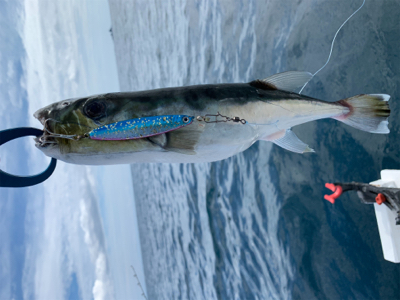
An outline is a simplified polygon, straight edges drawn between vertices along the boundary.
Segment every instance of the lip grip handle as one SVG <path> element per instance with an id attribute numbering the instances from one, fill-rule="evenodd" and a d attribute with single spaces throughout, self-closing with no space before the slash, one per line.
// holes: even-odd
<path id="1" fill-rule="evenodd" d="M 46 180 L 51 176 L 55 169 L 57 160 L 53 157 L 50 163 L 46 170 L 39 174 L 31 176 L 18 176 L 10 174 L 5 172 L 0 169 L 0 187 L 23 187 L 32 186 L 40 183 Z M 27 127 L 23 127 L 19 128 L 16 128 L 0 131 L 0 146 L 10 141 L 21 137 L 30 136 L 41 136 L 43 133 L 43 131 L 35 128 Z"/>

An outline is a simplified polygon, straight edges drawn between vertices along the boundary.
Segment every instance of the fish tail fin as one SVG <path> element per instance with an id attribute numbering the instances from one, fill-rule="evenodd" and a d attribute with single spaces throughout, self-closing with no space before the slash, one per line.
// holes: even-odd
<path id="1" fill-rule="evenodd" d="M 367 132 L 383 134 L 389 133 L 388 122 L 388 118 L 390 114 L 390 109 L 388 103 L 390 96 L 385 94 L 362 94 L 335 102 L 349 109 L 346 113 L 333 117 L 333 118 L 350 126 Z"/>

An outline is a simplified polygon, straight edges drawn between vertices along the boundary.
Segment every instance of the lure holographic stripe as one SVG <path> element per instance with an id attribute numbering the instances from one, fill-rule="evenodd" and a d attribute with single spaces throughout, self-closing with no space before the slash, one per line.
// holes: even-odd
<path id="1" fill-rule="evenodd" d="M 181 115 L 164 115 L 160 116 L 146 117 L 117 122 L 97 128 L 88 133 L 89 138 L 95 140 L 123 140 L 138 139 L 158 135 L 184 127 L 192 123 L 194 118 L 193 116 Z"/>

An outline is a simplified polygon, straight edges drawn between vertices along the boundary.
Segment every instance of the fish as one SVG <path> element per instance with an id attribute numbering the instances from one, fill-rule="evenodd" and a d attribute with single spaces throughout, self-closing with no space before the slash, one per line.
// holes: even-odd
<path id="1" fill-rule="evenodd" d="M 34 114 L 44 127 L 42 136 L 36 138 L 36 147 L 49 156 L 71 164 L 94 165 L 124 164 L 137 163 L 190 163 L 211 162 L 226 159 L 247 149 L 257 141 L 268 141 L 297 154 L 315 151 L 299 139 L 291 129 L 294 126 L 321 119 L 331 118 L 363 131 L 379 134 L 389 134 L 388 121 L 390 114 L 389 102 L 390 96 L 385 94 L 363 94 L 333 102 L 328 102 L 303 95 L 295 92 L 312 78 L 312 73 L 299 71 L 289 71 L 276 74 L 264 79 L 243 83 L 211 84 L 158 89 L 145 91 L 109 93 L 60 101 L 38 110 Z M 191 121 L 189 125 L 169 131 L 157 128 L 157 134 L 140 138 L 115 140 L 90 139 L 89 133 L 107 125 L 128 120 L 143 118 L 147 120 L 154 117 L 175 115 L 189 116 Z"/>

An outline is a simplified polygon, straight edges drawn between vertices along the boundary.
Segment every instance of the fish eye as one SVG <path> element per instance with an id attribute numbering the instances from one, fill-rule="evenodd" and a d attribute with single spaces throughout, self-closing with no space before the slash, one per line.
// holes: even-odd
<path id="1" fill-rule="evenodd" d="M 67 102 L 64 102 L 63 101 L 62 106 L 67 106 L 71 103 Z"/>
<path id="2" fill-rule="evenodd" d="M 105 107 L 104 103 L 95 101 L 97 102 L 92 102 L 85 105 L 83 110 L 86 116 L 87 116 L 90 118 L 96 119 L 104 116 L 105 114 Z"/>
<path id="3" fill-rule="evenodd" d="M 184 117 L 182 118 L 184 119 L 182 119 L 184 123 L 188 123 L 189 122 L 189 118 L 186 116 Z"/>

